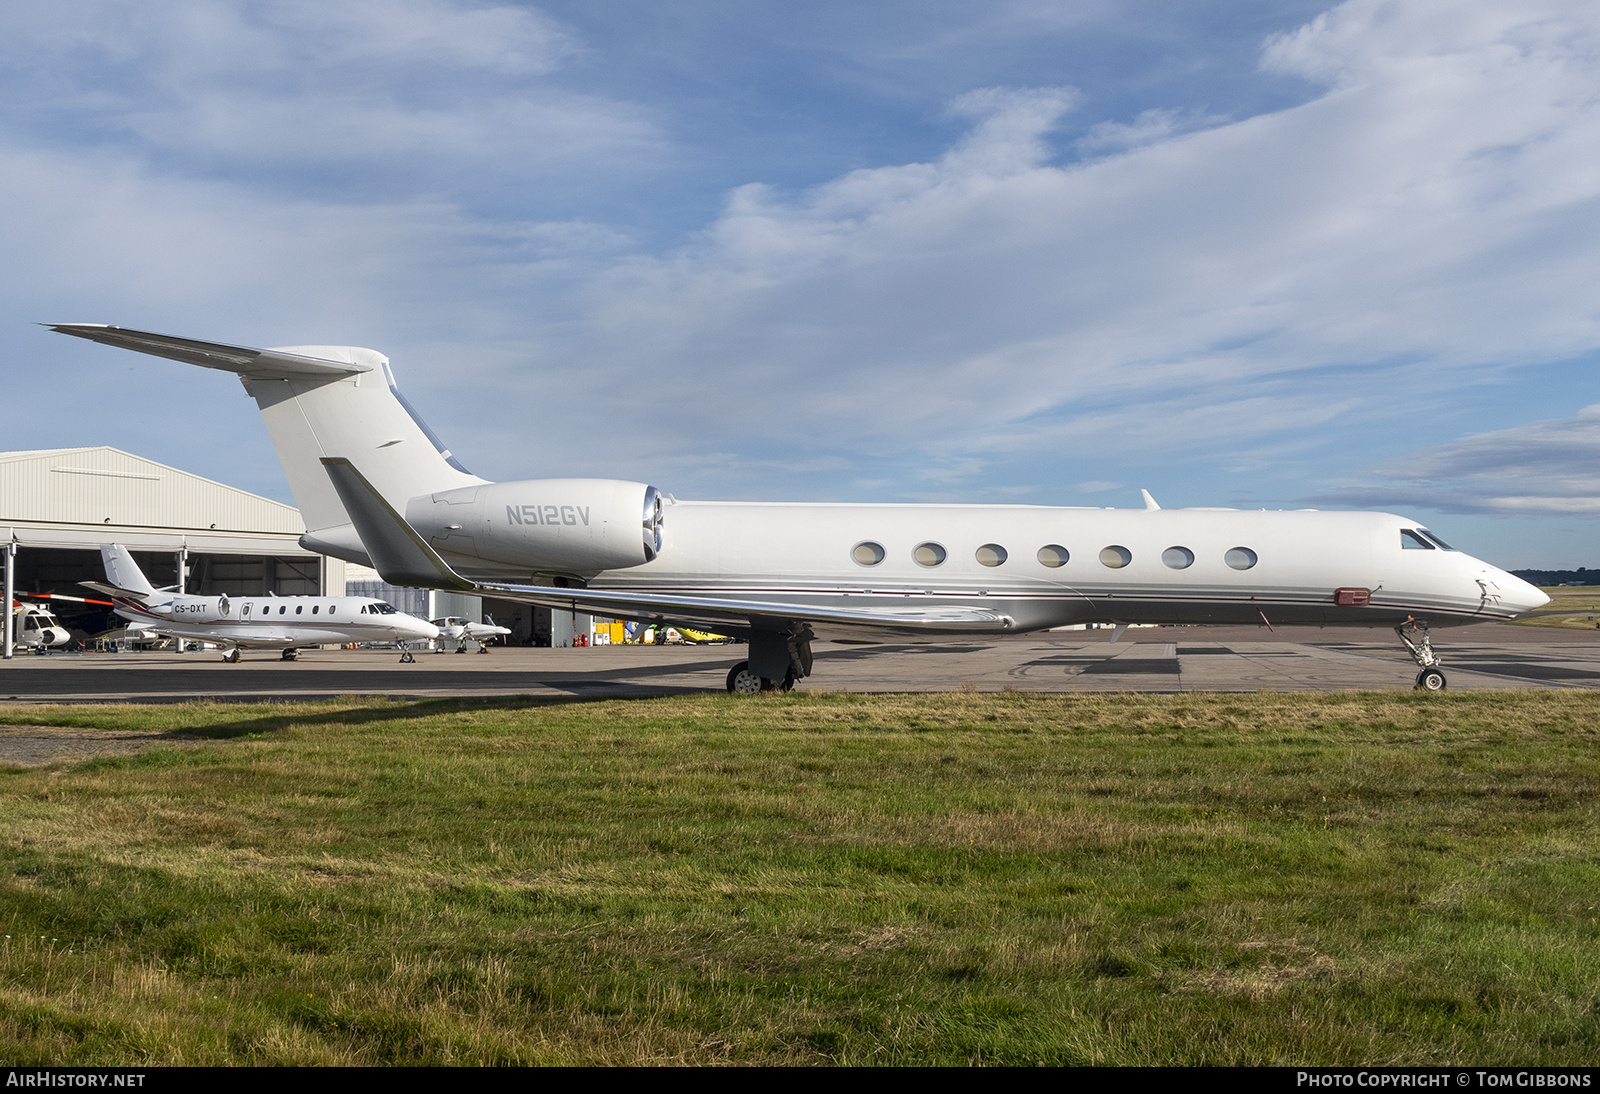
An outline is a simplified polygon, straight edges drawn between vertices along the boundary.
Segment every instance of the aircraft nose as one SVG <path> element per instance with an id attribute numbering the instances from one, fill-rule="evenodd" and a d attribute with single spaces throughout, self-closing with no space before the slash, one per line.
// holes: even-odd
<path id="1" fill-rule="evenodd" d="M 1519 613 L 1533 611 L 1550 603 L 1551 598 L 1536 586 L 1512 575 L 1505 576 L 1514 586 L 1508 598 Z"/>
<path id="2" fill-rule="evenodd" d="M 1534 585 L 1509 573 L 1490 567 L 1480 580 L 1484 582 L 1489 592 L 1498 594 L 1499 608 L 1518 615 L 1539 609 L 1550 602 L 1550 597 Z"/>

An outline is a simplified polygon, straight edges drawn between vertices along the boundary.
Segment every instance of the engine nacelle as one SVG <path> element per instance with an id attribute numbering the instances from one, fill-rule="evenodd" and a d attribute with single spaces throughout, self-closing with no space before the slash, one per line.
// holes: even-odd
<path id="1" fill-rule="evenodd" d="M 641 565 L 655 559 L 662 548 L 662 497 L 657 489 L 644 483 L 598 479 L 542 479 L 486 484 L 412 498 L 406 507 L 406 521 L 443 554 L 512 565 L 530 572 L 585 575 Z"/>

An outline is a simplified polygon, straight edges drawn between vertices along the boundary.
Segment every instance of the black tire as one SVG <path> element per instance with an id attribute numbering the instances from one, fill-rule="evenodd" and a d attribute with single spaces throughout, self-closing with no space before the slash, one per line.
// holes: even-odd
<path id="1" fill-rule="evenodd" d="M 1445 675 L 1436 668 L 1426 668 L 1421 671 L 1416 680 L 1415 689 L 1423 691 L 1436 692 L 1444 690 L 1447 683 Z"/>
<path id="2" fill-rule="evenodd" d="M 733 666 L 728 674 L 726 686 L 730 694 L 752 695 L 762 691 L 771 690 L 771 682 L 750 672 L 748 661 L 741 661 Z"/>

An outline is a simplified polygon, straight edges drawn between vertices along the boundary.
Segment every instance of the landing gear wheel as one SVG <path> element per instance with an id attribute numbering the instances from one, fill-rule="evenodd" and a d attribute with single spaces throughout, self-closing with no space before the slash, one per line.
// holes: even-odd
<path id="1" fill-rule="evenodd" d="M 414 663 L 415 659 L 413 653 L 409 650 L 404 650 L 400 658 L 400 663 Z"/>
<path id="2" fill-rule="evenodd" d="M 777 690 L 784 692 L 789 692 L 793 690 L 796 679 L 793 669 L 791 668 L 782 682 L 775 685 Z"/>
<path id="3" fill-rule="evenodd" d="M 730 694 L 752 695 L 773 689 L 771 681 L 757 675 L 750 670 L 748 661 L 741 661 L 733 666 L 727 677 L 727 689 Z"/>
<path id="4" fill-rule="evenodd" d="M 281 656 L 281 660 L 286 661 L 297 661 L 299 657 L 299 651 L 294 649 L 283 649 Z"/>
<path id="5" fill-rule="evenodd" d="M 234 648 L 223 655 L 223 659 L 225 663 L 236 664 L 240 662 L 241 658 L 241 652 L 238 648 Z"/>
<path id="6" fill-rule="evenodd" d="M 1435 692 L 1444 690 L 1446 686 L 1446 676 L 1436 668 L 1429 668 L 1421 671 L 1416 680 L 1415 689 L 1424 691 Z"/>

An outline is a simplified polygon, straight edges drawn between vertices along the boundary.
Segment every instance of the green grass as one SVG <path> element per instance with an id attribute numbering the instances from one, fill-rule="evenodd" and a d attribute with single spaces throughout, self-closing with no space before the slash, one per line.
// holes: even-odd
<path id="1" fill-rule="evenodd" d="M 1540 615 L 1514 621 L 1513 625 L 1551 627 L 1570 629 L 1595 630 L 1600 618 L 1600 587 L 1591 586 L 1579 587 L 1556 586 L 1541 588 L 1552 600 L 1539 611 L 1562 613 L 1566 614 Z"/>
<path id="2" fill-rule="evenodd" d="M 281 706 L 37 707 L 0 709 L 2 722 L 178 731 L 209 743 L 0 775 L 0 1064 L 981 1063 L 1592 1063 L 1600 1049 L 1599 693 L 1526 691 L 1461 695 L 1013 695 L 694 697 L 602 702 L 346 700 Z"/>

